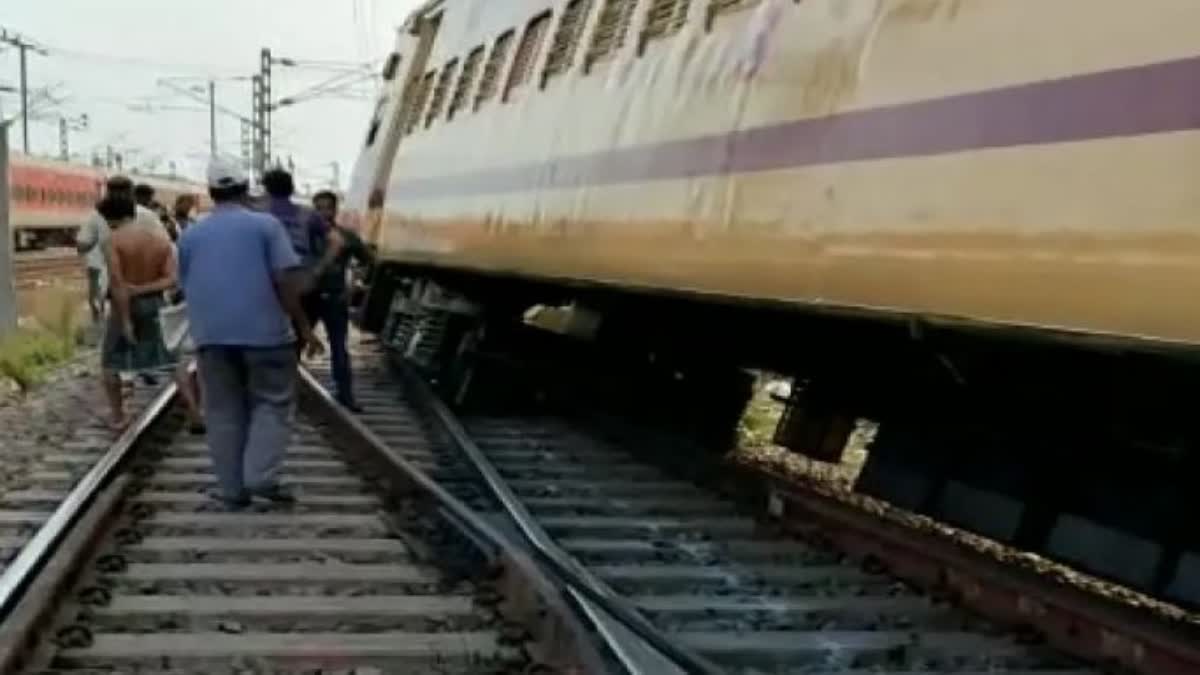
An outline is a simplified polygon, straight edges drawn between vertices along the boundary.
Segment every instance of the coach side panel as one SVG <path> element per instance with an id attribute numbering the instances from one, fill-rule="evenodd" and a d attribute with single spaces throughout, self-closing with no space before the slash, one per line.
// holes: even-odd
<path id="1" fill-rule="evenodd" d="M 1194 40 L 1200 5 L 1188 0 L 1161 0 L 1150 5 L 1095 0 L 850 0 L 762 1 L 749 10 L 717 15 L 709 31 L 697 0 L 679 32 L 642 42 L 634 37 L 594 61 L 586 57 L 605 2 L 596 0 L 571 70 L 541 82 L 565 3 L 557 3 L 551 27 L 534 50 L 532 76 L 513 87 L 509 63 L 496 96 L 450 120 L 438 113 L 403 138 L 389 184 L 385 254 L 399 259 L 480 270 L 790 301 L 799 305 L 848 306 L 1172 341 L 1200 342 L 1200 320 L 1187 301 L 1200 290 L 1200 240 L 1197 236 L 1200 104 L 1189 94 L 1200 81 L 1200 50 Z M 467 43 L 428 71 L 436 84 L 444 64 L 459 65 L 476 45 Z M 625 35 L 640 35 L 651 0 L 642 0 Z M 535 18 L 513 19 L 518 36 Z"/>

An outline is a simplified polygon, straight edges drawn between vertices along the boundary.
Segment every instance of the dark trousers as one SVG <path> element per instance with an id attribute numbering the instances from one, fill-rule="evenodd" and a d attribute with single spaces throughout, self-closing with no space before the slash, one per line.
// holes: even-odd
<path id="1" fill-rule="evenodd" d="M 202 347 L 197 351 L 207 426 L 207 441 L 221 497 L 232 500 L 243 497 L 245 490 L 268 490 L 276 486 L 291 435 L 288 414 L 294 396 L 296 361 L 291 345 L 273 348 Z"/>
<path id="2" fill-rule="evenodd" d="M 352 405 L 354 401 L 352 385 L 353 379 L 351 362 L 347 346 L 349 327 L 349 307 L 344 295 L 314 294 L 305 299 L 304 308 L 310 324 L 315 328 L 318 323 L 323 324 L 327 337 L 337 398 L 343 405 Z"/>

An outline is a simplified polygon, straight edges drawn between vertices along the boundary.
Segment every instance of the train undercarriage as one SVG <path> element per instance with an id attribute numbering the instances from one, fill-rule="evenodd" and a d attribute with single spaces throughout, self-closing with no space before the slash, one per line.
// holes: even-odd
<path id="1" fill-rule="evenodd" d="M 792 375 L 794 384 L 775 440 L 792 450 L 821 461 L 838 462 L 857 420 L 869 419 L 879 426 L 854 490 L 1019 549 L 1038 554 L 1172 602 L 1200 607 L 1200 534 L 1189 521 L 1200 509 L 1200 494 L 1191 486 L 1200 469 L 1200 440 L 1187 392 L 1199 373 L 1197 364 L 1184 354 L 1050 340 L 1033 333 L 971 330 L 963 327 L 861 315 L 813 315 L 788 308 L 558 284 L 392 264 L 378 268 L 360 323 L 421 368 L 447 398 L 466 408 L 480 397 L 514 403 L 569 400 L 686 437 L 697 453 L 722 454 L 736 442 L 736 426 L 752 393 L 752 368 Z"/>

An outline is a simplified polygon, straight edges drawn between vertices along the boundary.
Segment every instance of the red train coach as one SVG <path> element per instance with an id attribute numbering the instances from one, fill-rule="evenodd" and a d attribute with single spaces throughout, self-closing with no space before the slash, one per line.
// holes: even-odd
<path id="1" fill-rule="evenodd" d="M 11 202 L 10 217 L 14 248 L 20 250 L 70 245 L 74 240 L 74 231 L 92 210 L 103 189 L 104 173 L 98 169 L 55 161 L 12 155 L 9 173 Z"/>
<path id="2" fill-rule="evenodd" d="M 103 192 L 104 182 L 111 171 L 101 168 L 15 154 L 11 156 L 9 174 L 11 201 L 10 218 L 14 249 L 19 251 L 73 245 L 75 233 L 80 225 L 89 215 Z M 208 196 L 201 185 L 186 181 L 126 173 L 135 183 L 145 183 L 154 187 L 157 201 L 171 208 L 178 196 L 188 193 L 196 197 L 198 211 L 208 210 Z"/>

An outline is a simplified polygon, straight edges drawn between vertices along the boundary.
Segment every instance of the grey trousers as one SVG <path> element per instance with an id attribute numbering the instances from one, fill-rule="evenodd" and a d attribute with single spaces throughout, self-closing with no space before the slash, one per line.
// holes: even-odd
<path id="1" fill-rule="evenodd" d="M 252 491 L 268 489 L 276 485 L 291 433 L 288 418 L 294 395 L 297 363 L 294 349 L 291 345 L 274 348 L 223 347 L 201 347 L 198 351 L 198 365 L 206 415 L 207 441 L 220 493 L 224 499 L 237 499 Z"/>

